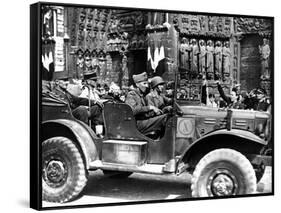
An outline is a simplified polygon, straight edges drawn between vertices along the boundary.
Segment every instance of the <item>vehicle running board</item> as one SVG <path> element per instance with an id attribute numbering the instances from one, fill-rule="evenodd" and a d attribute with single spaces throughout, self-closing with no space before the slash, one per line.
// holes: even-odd
<path id="1" fill-rule="evenodd" d="M 128 165 L 112 163 L 103 162 L 100 160 L 96 160 L 90 163 L 90 170 L 100 169 L 105 170 L 123 171 L 134 172 L 144 173 L 155 174 L 161 174 L 166 173 L 168 172 L 164 170 L 165 166 L 166 165 L 160 164 L 144 164 L 140 166 L 134 165 Z"/>

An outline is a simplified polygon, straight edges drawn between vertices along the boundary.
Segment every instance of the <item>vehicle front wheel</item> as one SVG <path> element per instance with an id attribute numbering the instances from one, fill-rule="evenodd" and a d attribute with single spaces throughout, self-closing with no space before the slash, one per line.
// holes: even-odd
<path id="1" fill-rule="evenodd" d="M 50 202 L 56 202 L 63 203 L 71 200 L 78 196 L 83 189 L 87 182 L 87 177 L 84 163 L 81 155 L 78 149 L 74 143 L 70 139 L 63 137 L 54 137 L 44 141 L 42 144 L 42 194 L 43 200 Z"/>
<path id="2" fill-rule="evenodd" d="M 217 149 L 209 153 L 202 158 L 197 165 L 193 174 L 192 183 L 191 188 L 193 197 L 208 197 L 229 196 L 236 195 L 251 194 L 255 192 L 257 187 L 256 183 L 256 179 L 255 172 L 251 164 L 247 158 L 239 152 L 231 149 Z"/>

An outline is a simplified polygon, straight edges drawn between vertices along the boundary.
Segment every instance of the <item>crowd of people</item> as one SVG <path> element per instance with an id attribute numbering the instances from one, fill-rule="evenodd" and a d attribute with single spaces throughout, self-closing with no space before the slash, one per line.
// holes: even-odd
<path id="1" fill-rule="evenodd" d="M 174 93 L 174 87 L 171 82 L 167 83 L 159 76 L 148 79 L 147 73 L 144 72 L 133 76 L 134 86 L 120 88 L 117 84 L 112 83 L 108 86 L 107 84 L 98 84 L 96 76 L 85 75 L 83 81 L 79 80 L 65 81 L 43 82 L 43 95 L 47 93 L 52 93 L 68 103 L 71 108 L 73 117 L 87 124 L 92 124 L 93 127 L 102 126 L 103 122 L 102 112 L 104 104 L 108 102 L 123 103 L 130 105 L 137 122 L 137 127 L 139 131 L 148 136 L 152 131 L 162 135 L 168 117 L 171 113 Z M 208 92 L 208 83 L 206 79 L 203 82 L 201 94 L 201 103 L 207 106 L 220 108 L 225 107 L 237 109 L 249 109 L 265 111 L 270 110 L 270 102 L 266 95 L 265 91 L 261 89 L 256 89 L 248 93 L 240 91 L 239 85 L 236 85 L 232 90 L 229 96 L 224 93 L 220 81 L 217 81 L 217 87 L 220 95 L 219 97 L 214 94 Z M 97 134 L 101 135 L 103 131 L 99 128 L 95 130 Z M 182 96 L 177 97 L 182 99 Z"/>
<path id="2" fill-rule="evenodd" d="M 240 90 L 240 84 L 236 84 L 232 89 L 230 93 L 230 95 L 226 95 L 221 85 L 221 81 L 216 81 L 217 87 L 219 94 L 220 95 L 216 97 L 214 93 L 208 93 L 207 84 L 208 84 L 207 80 L 203 80 L 201 99 L 202 103 L 208 106 L 222 108 L 229 107 L 227 108 L 240 109 L 250 110 L 265 111 L 270 111 L 271 109 L 271 103 L 269 95 L 268 97 L 265 90 L 261 88 L 256 88 L 252 90 L 249 92 Z"/>

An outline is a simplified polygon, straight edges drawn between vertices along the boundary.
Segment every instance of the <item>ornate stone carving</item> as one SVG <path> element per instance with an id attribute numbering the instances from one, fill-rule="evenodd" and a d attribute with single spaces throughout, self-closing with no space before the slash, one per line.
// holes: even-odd
<path id="1" fill-rule="evenodd" d="M 206 53 L 207 53 L 206 49 L 206 45 L 204 40 L 201 39 L 199 42 L 199 75 L 201 78 L 204 74 L 205 76 L 206 57 Z"/>
<path id="2" fill-rule="evenodd" d="M 217 79 L 221 78 L 222 68 L 222 45 L 221 41 L 216 41 L 215 46 L 214 52 L 215 66 L 215 79 Z"/>
<path id="3" fill-rule="evenodd" d="M 254 18 L 245 18 L 239 17 L 241 18 L 235 17 L 234 20 L 235 26 L 234 28 L 236 33 L 258 33 L 262 31 L 272 31 L 272 24 L 270 20 Z"/>
<path id="4" fill-rule="evenodd" d="M 216 17 L 210 16 L 208 18 L 208 29 L 209 31 L 214 33 L 215 32 L 217 31 L 216 27 L 215 18 Z"/>
<path id="5" fill-rule="evenodd" d="M 206 76 L 208 80 L 210 79 L 214 79 L 214 45 L 212 40 L 208 40 L 207 43 L 206 51 L 207 49 L 206 55 L 207 53 L 206 62 Z"/>
<path id="6" fill-rule="evenodd" d="M 191 16 L 190 21 L 190 31 L 197 32 L 200 30 L 200 26 L 199 17 L 197 16 Z"/>
<path id="7" fill-rule="evenodd" d="M 225 78 L 229 78 L 230 76 L 230 66 L 231 54 L 230 45 L 228 41 L 224 42 L 222 50 L 223 68 L 223 77 Z"/>
<path id="8" fill-rule="evenodd" d="M 270 49 L 268 42 L 269 41 L 265 38 L 263 38 L 263 44 L 261 45 L 259 45 L 259 50 L 261 62 L 261 79 L 268 79 L 270 78 L 269 65 Z"/>

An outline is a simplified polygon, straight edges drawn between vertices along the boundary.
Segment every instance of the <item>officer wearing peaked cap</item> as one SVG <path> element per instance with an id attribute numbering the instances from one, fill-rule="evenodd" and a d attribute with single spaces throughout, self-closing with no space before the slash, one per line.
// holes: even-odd
<path id="1" fill-rule="evenodd" d="M 161 110 L 157 108 L 154 106 L 148 105 L 145 99 L 145 97 L 149 90 L 147 75 L 144 71 L 143 73 L 137 75 L 133 75 L 133 79 L 135 84 L 135 89 L 129 92 L 125 101 L 128 105 L 130 105 L 137 121 L 137 126 L 140 132 L 144 134 L 151 133 L 149 132 L 156 131 L 160 131 L 164 130 L 167 117 L 167 115 L 161 115 Z M 156 114 L 158 116 L 152 116 Z M 154 112 L 153 114 L 150 112 Z"/>

